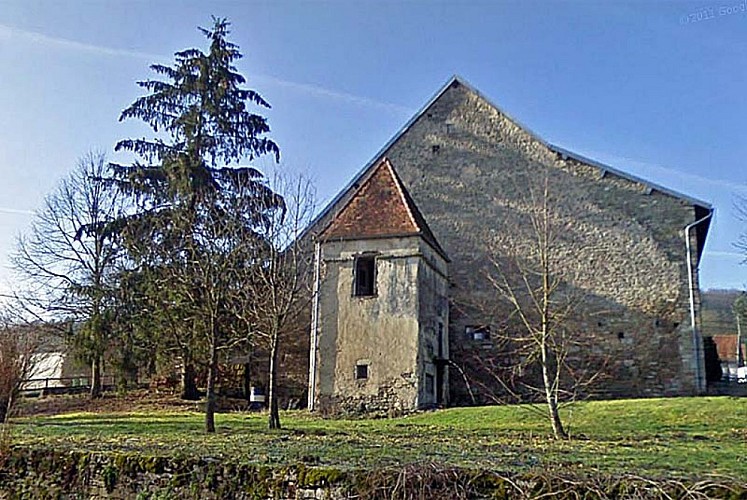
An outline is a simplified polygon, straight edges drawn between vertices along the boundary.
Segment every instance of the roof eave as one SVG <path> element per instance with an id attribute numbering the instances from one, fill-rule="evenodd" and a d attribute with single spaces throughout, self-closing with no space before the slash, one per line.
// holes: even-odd
<path id="1" fill-rule="evenodd" d="M 547 146 L 553 151 L 564 156 L 595 167 L 627 180 L 641 184 L 651 189 L 687 202 L 695 206 L 698 206 L 704 209 L 712 210 L 713 208 L 711 204 L 707 202 L 665 187 L 642 178 L 628 173 L 611 166 L 578 154 L 556 145 L 547 143 Z"/>
<path id="2" fill-rule="evenodd" d="M 422 231 L 417 232 L 407 233 L 398 233 L 375 235 L 362 235 L 338 236 L 326 237 L 319 240 L 323 243 L 368 240 L 377 240 L 397 238 L 405 238 L 416 237 L 428 244 L 435 252 L 443 258 L 446 263 L 450 263 L 451 260 L 443 249 L 438 246 L 431 243 L 424 235 Z"/>
<path id="3" fill-rule="evenodd" d="M 304 239 L 308 234 L 355 185 L 360 182 L 365 176 L 383 157 L 386 151 L 403 136 L 434 102 L 438 100 L 455 82 L 463 86 L 478 96 L 504 116 L 519 127 L 532 138 L 546 147 L 551 151 L 571 158 L 611 173 L 624 179 L 644 185 L 675 198 L 683 200 L 695 206 L 713 212 L 712 204 L 664 187 L 597 161 L 550 143 L 546 141 L 537 134 L 533 130 L 514 118 L 481 92 L 460 76 L 455 74 L 431 97 L 363 167 L 356 174 L 352 179 L 325 207 L 311 222 L 299 237 Z M 327 228 L 321 228 L 320 232 Z"/>

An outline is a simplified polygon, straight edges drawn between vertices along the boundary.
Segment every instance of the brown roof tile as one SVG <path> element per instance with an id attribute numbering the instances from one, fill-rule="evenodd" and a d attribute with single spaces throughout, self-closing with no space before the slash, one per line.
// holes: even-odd
<path id="1" fill-rule="evenodd" d="M 420 235 L 440 253 L 446 258 L 446 254 L 440 246 L 408 192 L 402 184 L 388 159 L 384 158 L 376 167 L 368 179 L 362 184 L 321 235 L 322 240 L 339 239 L 359 239 L 391 236 Z"/>
<path id="2" fill-rule="evenodd" d="M 736 361 L 736 347 L 737 335 L 713 335 L 712 338 L 716 345 L 719 357 L 721 361 Z M 742 356 L 743 358 L 746 354 L 744 345 L 741 346 Z"/>

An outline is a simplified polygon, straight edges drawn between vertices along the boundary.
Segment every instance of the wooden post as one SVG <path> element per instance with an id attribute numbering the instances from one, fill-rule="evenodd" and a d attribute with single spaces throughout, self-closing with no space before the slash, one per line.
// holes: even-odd
<path id="1" fill-rule="evenodd" d="M 740 347 L 741 341 L 741 314 L 737 313 L 737 328 L 736 351 L 736 363 L 737 369 L 742 365 L 741 360 L 741 345 Z"/>

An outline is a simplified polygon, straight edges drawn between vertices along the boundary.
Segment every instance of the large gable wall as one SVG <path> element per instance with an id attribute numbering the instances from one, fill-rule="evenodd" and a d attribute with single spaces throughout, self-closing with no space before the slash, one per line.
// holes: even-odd
<path id="1" fill-rule="evenodd" d="M 506 231 L 525 209 L 526 195 L 517 183 L 517 172 L 549 166 L 551 184 L 564 190 L 560 209 L 575 220 L 565 239 L 569 244 L 569 262 L 578 268 L 574 285 L 583 291 L 596 312 L 603 309 L 606 314 L 585 326 L 595 330 L 599 349 L 610 355 L 612 376 L 605 387 L 609 392 L 623 396 L 695 393 L 695 370 L 692 339 L 688 331 L 688 285 L 682 228 L 696 219 L 693 204 L 577 161 L 563 157 L 524 131 L 469 88 L 454 82 L 382 155 L 388 157 L 451 260 L 452 308 L 451 336 L 453 360 L 467 368 L 468 376 L 478 378 L 484 375 L 472 362 L 473 356 L 489 356 L 482 346 L 471 346 L 462 334 L 466 325 L 489 321 L 472 305 L 490 300 L 494 293 L 484 278 L 486 244 L 511 238 L 522 239 L 521 231 Z M 465 391 L 452 377 L 455 402 L 464 401 Z"/>

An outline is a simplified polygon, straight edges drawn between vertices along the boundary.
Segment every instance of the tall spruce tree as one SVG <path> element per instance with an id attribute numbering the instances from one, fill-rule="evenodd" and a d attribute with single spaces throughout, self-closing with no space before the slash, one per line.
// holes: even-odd
<path id="1" fill-rule="evenodd" d="M 214 377 L 217 366 L 217 348 L 222 302 L 216 287 L 227 286 L 224 280 L 211 279 L 217 274 L 207 271 L 209 262 L 216 262 L 216 241 L 208 235 L 224 232 L 214 225 L 224 222 L 220 215 L 232 193 L 240 192 L 256 200 L 253 211 L 242 219 L 249 226 L 262 224 L 266 212 L 276 209 L 283 201 L 269 189 L 260 171 L 250 167 L 236 167 L 231 164 L 269 154 L 279 161 L 279 147 L 266 135 L 270 129 L 265 118 L 249 111 L 251 105 L 269 109 L 269 104 L 256 92 L 242 87 L 246 82 L 233 63 L 242 57 L 237 45 L 227 40 L 230 22 L 214 17 L 212 29 L 199 29 L 209 42 L 209 52 L 194 48 L 176 52 L 174 65 L 152 65 L 151 69 L 162 78 L 137 82 L 147 92 L 121 113 L 120 120 L 139 119 L 151 126 L 155 137 L 121 140 L 114 149 L 133 153 L 140 159 L 131 165 L 113 165 L 115 180 L 139 208 L 123 225 L 121 233 L 136 271 L 155 277 L 154 284 L 172 323 L 176 320 L 183 367 L 182 397 L 196 399 L 194 359 L 198 352 L 209 352 L 206 427 L 209 432 L 214 430 L 211 412 L 214 408 Z"/>

